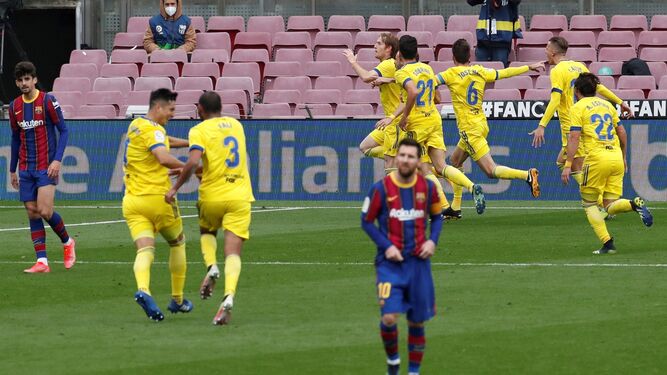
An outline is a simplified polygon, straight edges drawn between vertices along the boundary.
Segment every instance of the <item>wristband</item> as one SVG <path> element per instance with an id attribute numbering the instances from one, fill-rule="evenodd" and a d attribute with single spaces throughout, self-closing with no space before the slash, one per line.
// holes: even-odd
<path id="1" fill-rule="evenodd" d="M 564 165 L 564 168 L 571 168 L 572 164 L 572 161 L 566 161 Z"/>
<path id="2" fill-rule="evenodd" d="M 397 117 L 393 114 L 391 114 L 387 117 L 391 119 L 392 119 L 392 120 L 396 118 Z"/>

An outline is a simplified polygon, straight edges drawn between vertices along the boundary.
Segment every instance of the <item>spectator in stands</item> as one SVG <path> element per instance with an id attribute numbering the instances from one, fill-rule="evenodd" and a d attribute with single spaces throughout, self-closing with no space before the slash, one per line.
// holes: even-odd
<path id="1" fill-rule="evenodd" d="M 154 16 L 150 19 L 149 24 L 144 36 L 144 48 L 149 54 L 158 49 L 183 49 L 187 52 L 192 52 L 196 46 L 196 39 L 195 30 L 191 23 L 191 19 L 182 13 L 182 0 L 160 0 L 161 7 L 160 14 Z"/>
<path id="2" fill-rule="evenodd" d="M 467 0 L 468 4 L 472 6 L 481 5 L 480 13 L 476 31 L 477 39 L 476 61 L 501 61 L 506 68 L 509 64 L 508 60 L 512 45 L 512 41 L 517 38 L 522 38 L 522 35 L 518 18 L 518 6 L 521 0 Z"/>

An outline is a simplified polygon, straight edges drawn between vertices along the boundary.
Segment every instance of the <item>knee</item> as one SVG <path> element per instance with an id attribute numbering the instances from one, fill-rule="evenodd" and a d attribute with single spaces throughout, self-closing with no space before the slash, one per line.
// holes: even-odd
<path id="1" fill-rule="evenodd" d="M 37 214 L 42 218 L 46 220 L 49 220 L 53 214 L 53 209 L 50 207 L 38 207 L 37 210 Z"/>
<path id="2" fill-rule="evenodd" d="M 182 232 L 176 237 L 178 238 L 168 241 L 170 247 L 173 247 L 181 245 L 185 243 L 185 238 L 183 233 Z"/>
<path id="3" fill-rule="evenodd" d="M 397 324 L 397 316 L 394 314 L 384 314 L 382 317 L 382 323 L 386 326 L 393 326 Z"/>

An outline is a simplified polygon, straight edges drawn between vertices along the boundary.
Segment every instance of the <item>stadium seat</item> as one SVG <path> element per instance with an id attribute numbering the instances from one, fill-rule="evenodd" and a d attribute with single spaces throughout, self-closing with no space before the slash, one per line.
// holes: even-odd
<path id="1" fill-rule="evenodd" d="M 107 54 L 105 50 L 73 50 L 70 54 L 69 63 L 91 63 L 95 64 L 98 68 L 99 71 L 103 65 L 108 62 L 107 59 Z"/>
<path id="2" fill-rule="evenodd" d="M 569 30 L 574 31 L 590 31 L 594 33 L 595 37 L 602 31 L 607 31 L 607 20 L 605 15 L 573 15 L 570 19 L 570 25 Z"/>
<path id="3" fill-rule="evenodd" d="M 405 18 L 400 15 L 371 15 L 368 22 L 367 31 L 375 31 L 396 33 L 406 30 L 406 25 Z"/>
<path id="4" fill-rule="evenodd" d="M 663 62 L 667 61 L 667 48 L 646 47 L 642 49 L 639 57 L 643 60 L 648 61 L 658 61 Z"/>
<path id="5" fill-rule="evenodd" d="M 523 47 L 518 50 L 517 56 L 517 60 L 522 61 L 544 61 L 546 58 L 545 47 Z M 592 49 L 593 53 L 596 51 Z"/>
<path id="6" fill-rule="evenodd" d="M 190 16 L 191 21 L 191 25 L 195 30 L 196 33 L 206 32 L 206 24 L 204 18 L 201 16 Z"/>
<path id="7" fill-rule="evenodd" d="M 224 49 L 197 49 L 192 52 L 191 58 L 191 63 L 198 63 L 213 62 L 218 63 L 219 66 L 225 63 L 229 62 L 229 52 Z M 204 35 L 203 33 L 199 35 Z"/>
<path id="8" fill-rule="evenodd" d="M 559 36 L 563 37 L 568 41 L 569 47 L 576 47 L 597 48 L 596 34 L 592 31 L 588 30 L 579 30 L 575 31 L 565 31 L 561 32 Z"/>
<path id="9" fill-rule="evenodd" d="M 79 91 L 84 95 L 91 90 L 92 84 L 91 80 L 86 77 L 59 77 L 54 80 L 53 86 L 53 91 Z"/>
<path id="10" fill-rule="evenodd" d="M 598 36 L 597 43 L 597 48 L 612 47 L 630 47 L 635 48 L 636 43 L 635 34 L 631 31 L 626 30 L 622 31 L 605 31 L 601 32 Z"/>
<path id="11" fill-rule="evenodd" d="M 542 75 L 538 76 L 535 82 L 535 89 L 551 89 L 551 85 L 550 78 L 548 75 Z"/>
<path id="12" fill-rule="evenodd" d="M 434 52 L 435 51 L 431 48 L 418 48 L 418 53 L 419 61 L 425 63 L 436 60 Z"/>
<path id="13" fill-rule="evenodd" d="M 324 48 L 328 48 L 345 49 L 352 48 L 353 44 L 353 40 L 351 34 L 348 32 L 321 32 L 316 35 L 313 44 L 313 51 L 317 54 L 318 50 Z"/>
<path id="14" fill-rule="evenodd" d="M 220 77 L 216 83 L 215 89 L 216 91 L 235 90 L 241 90 L 245 92 L 246 96 L 246 103 L 245 107 L 248 108 L 251 106 L 255 95 L 254 90 L 254 84 L 251 78 L 247 77 Z"/>
<path id="15" fill-rule="evenodd" d="M 652 75 L 655 79 L 655 83 L 660 81 L 662 77 L 667 75 L 667 64 L 664 62 L 647 62 L 647 66 L 648 65 Z"/>
<path id="16" fill-rule="evenodd" d="M 433 61 L 429 62 L 429 64 L 432 68 L 435 74 L 437 74 L 441 72 L 443 72 L 452 67 L 455 66 L 454 62 L 452 61 Z"/>
<path id="17" fill-rule="evenodd" d="M 354 89 L 353 81 L 350 77 L 346 76 L 324 76 L 316 78 L 313 88 L 317 90 L 332 89 L 339 90 L 341 93 Z"/>
<path id="18" fill-rule="evenodd" d="M 174 88 L 176 91 L 185 90 L 198 90 L 209 91 L 213 90 L 213 83 L 210 77 L 178 77 L 176 81 Z"/>
<path id="19" fill-rule="evenodd" d="M 312 88 L 311 78 L 304 76 L 296 77 L 277 77 L 274 82 L 273 87 L 274 90 L 295 90 L 299 91 L 302 95 L 308 90 Z"/>
<path id="20" fill-rule="evenodd" d="M 345 93 L 344 98 L 344 102 L 349 104 L 362 103 L 366 103 L 374 105 L 376 109 L 380 102 L 379 90 L 375 89 L 369 89 L 363 90 L 349 90 Z"/>
<path id="21" fill-rule="evenodd" d="M 279 62 L 299 62 L 302 66 L 309 61 L 313 61 L 313 54 L 312 50 L 308 49 L 280 49 L 276 51 L 276 52 L 274 61 Z"/>
<path id="22" fill-rule="evenodd" d="M 601 84 L 608 88 L 613 90 L 614 89 L 616 88 L 616 82 L 613 76 L 598 76 L 599 79 Z"/>
<path id="23" fill-rule="evenodd" d="M 362 48 L 374 48 L 375 43 L 378 39 L 381 33 L 376 31 L 362 31 L 357 34 L 354 40 L 354 47 L 353 49 L 355 52 Z"/>
<path id="24" fill-rule="evenodd" d="M 150 63 L 176 63 L 180 68 L 184 64 L 188 62 L 188 57 L 186 52 L 182 49 L 175 49 L 171 50 L 157 50 L 151 53 L 149 57 Z"/>
<path id="25" fill-rule="evenodd" d="M 277 116 L 292 116 L 292 109 L 288 103 L 265 103 L 263 104 L 256 104 L 253 109 L 253 118 L 269 118 Z"/>
<path id="26" fill-rule="evenodd" d="M 438 90 L 438 92 L 440 96 L 440 103 L 452 103 L 451 93 L 449 89 L 446 88 Z"/>
<path id="27" fill-rule="evenodd" d="M 550 99 L 551 91 L 548 89 L 528 89 L 524 94 L 524 100 L 539 101 L 549 101 Z"/>
<path id="28" fill-rule="evenodd" d="M 662 14 L 664 15 L 656 15 L 652 16 L 651 21 L 650 30 L 653 31 L 667 31 L 667 14 Z"/>
<path id="29" fill-rule="evenodd" d="M 88 105 L 113 105 L 117 112 L 125 103 L 125 98 L 120 91 L 91 91 L 85 95 L 85 103 Z"/>
<path id="30" fill-rule="evenodd" d="M 368 83 L 364 82 L 361 78 L 357 78 L 355 81 L 354 88 L 356 90 L 362 90 L 373 89 L 373 87 Z"/>
<path id="31" fill-rule="evenodd" d="M 193 104 L 176 104 L 174 114 L 174 119 L 198 119 L 197 107 Z M 180 99 L 181 93 L 180 93 L 176 100 Z"/>
<path id="32" fill-rule="evenodd" d="M 656 83 L 655 79 L 652 75 L 650 76 L 620 76 L 617 85 L 617 89 L 639 89 L 643 90 L 647 94 L 651 90 L 656 89 Z"/>
<path id="33" fill-rule="evenodd" d="M 279 32 L 274 34 L 272 43 L 273 47 L 273 57 L 279 49 L 284 48 L 288 48 L 311 49 L 312 45 L 312 40 L 310 34 L 306 32 Z"/>
<path id="34" fill-rule="evenodd" d="M 293 110 L 297 103 L 301 103 L 301 92 L 298 90 L 268 90 L 264 92 L 263 99 L 263 103 L 267 104 L 288 103 Z"/>
<path id="35" fill-rule="evenodd" d="M 653 90 L 651 91 L 650 91 L 647 99 L 652 100 L 662 100 L 667 99 L 667 90 Z"/>
<path id="36" fill-rule="evenodd" d="M 514 88 L 522 91 L 529 89 L 533 89 L 533 81 L 530 76 L 525 75 L 521 75 L 495 81 L 494 89 L 510 89 Z"/>
<path id="37" fill-rule="evenodd" d="M 303 116 L 306 118 L 326 117 L 330 117 L 334 116 L 334 111 L 331 104 L 325 103 L 304 103 L 300 104 L 297 104 L 294 114 L 297 115 Z"/>
<path id="38" fill-rule="evenodd" d="M 145 50 L 141 49 L 136 49 L 134 50 L 113 50 L 111 56 L 111 63 L 136 63 L 140 71 L 143 64 L 148 64 L 148 56 Z"/>
<path id="39" fill-rule="evenodd" d="M 241 117 L 240 110 L 238 106 L 234 104 L 223 104 L 222 107 L 222 112 L 223 116 L 231 117 L 236 119 L 240 119 Z"/>
<path id="40" fill-rule="evenodd" d="M 337 61 L 341 63 L 341 66 L 344 70 L 351 65 L 349 63 L 346 57 L 342 54 L 342 49 L 336 49 L 324 48 L 326 49 L 321 49 L 317 51 L 316 56 L 316 61 Z"/>
<path id="41" fill-rule="evenodd" d="M 659 82 L 658 87 L 661 90 L 667 90 L 667 79 L 666 77 L 662 77 Z"/>
<path id="42" fill-rule="evenodd" d="M 176 105 L 194 104 L 198 104 L 199 99 L 204 92 L 203 90 L 189 89 L 176 89 L 178 95 L 176 101 Z"/>
<path id="43" fill-rule="evenodd" d="M 364 31 L 366 31 L 366 26 L 364 17 L 359 15 L 331 15 L 328 20 L 327 31 L 345 31 L 350 32 L 353 37 L 356 37 L 357 33 Z"/>
<path id="44" fill-rule="evenodd" d="M 435 54 L 437 55 L 442 48 L 451 49 L 454 43 L 459 39 L 466 39 L 472 48 L 475 46 L 475 38 L 472 32 L 466 31 L 442 31 L 435 35 L 434 43 Z"/>
<path id="45" fill-rule="evenodd" d="M 246 115 L 250 113 L 252 107 L 248 105 L 246 92 L 242 90 L 229 89 L 229 90 L 216 91 L 221 98 L 222 104 L 233 104 L 237 106 L 241 115 Z"/>
<path id="46" fill-rule="evenodd" d="M 548 74 L 548 71 L 543 71 L 537 72 L 529 70 L 529 71 L 523 74 L 535 80 L 537 76 L 541 75 Z M 534 61 L 530 62 L 524 61 L 514 61 L 510 62 L 509 67 L 518 67 L 526 65 L 530 65 L 536 62 Z"/>
<path id="47" fill-rule="evenodd" d="M 212 49 L 217 50 L 221 49 L 225 50 L 230 54 L 232 50 L 232 46 L 230 37 L 228 33 L 224 32 L 208 32 L 206 33 L 199 33 L 196 35 L 197 47 L 194 52 L 199 51 L 197 50 Z"/>
<path id="48" fill-rule="evenodd" d="M 252 32 L 267 32 L 271 34 L 278 32 L 285 32 L 285 24 L 284 20 L 282 16 L 253 16 L 248 19 L 247 27 L 247 31 Z"/>
<path id="49" fill-rule="evenodd" d="M 237 49 L 232 52 L 231 62 L 255 62 L 260 63 L 260 65 L 266 64 L 269 60 L 269 54 L 267 50 L 263 49 Z"/>
<path id="50" fill-rule="evenodd" d="M 642 31 L 639 35 L 637 43 L 637 48 L 639 53 L 641 53 L 642 49 L 648 47 L 652 47 L 667 48 L 667 31 Z"/>
<path id="51" fill-rule="evenodd" d="M 608 68 L 612 70 L 612 77 L 617 78 L 621 75 L 622 63 L 621 61 L 609 61 L 605 62 L 594 62 L 590 64 L 589 69 L 593 73 L 600 76 L 599 72 L 601 68 Z"/>
<path id="52" fill-rule="evenodd" d="M 138 68 L 136 64 L 104 64 L 101 69 L 100 73 L 100 77 L 104 77 L 108 78 L 113 77 L 129 77 L 132 83 L 139 75 Z"/>
<path id="53" fill-rule="evenodd" d="M 92 87 L 93 91 L 98 91 L 105 92 L 116 91 L 120 92 L 123 97 L 126 97 L 131 90 L 132 92 L 132 83 L 128 77 L 111 77 L 107 78 L 101 77 L 95 80 Z"/>
<path id="54" fill-rule="evenodd" d="M 70 105 L 62 105 L 61 103 L 60 107 L 63 114 L 63 118 L 66 119 L 71 119 L 75 117 L 76 115 L 76 109 L 74 106 Z"/>
<path id="55" fill-rule="evenodd" d="M 471 32 L 474 36 L 476 33 L 477 24 L 478 20 L 478 15 L 452 15 L 448 18 L 447 25 L 447 31 L 464 31 Z"/>
<path id="56" fill-rule="evenodd" d="M 446 62 L 453 61 L 453 54 L 451 48 L 440 48 L 437 57 L 437 61 L 441 61 Z"/>
<path id="57" fill-rule="evenodd" d="M 268 51 L 272 51 L 272 34 L 265 32 L 241 32 L 237 34 L 235 41 L 234 49 L 265 49 Z"/>
<path id="58" fill-rule="evenodd" d="M 303 92 L 302 97 L 302 101 L 305 103 L 321 104 L 319 103 L 337 104 L 342 102 L 342 94 L 341 90 L 333 89 L 308 89 Z"/>
<path id="59" fill-rule="evenodd" d="M 637 57 L 636 50 L 632 47 L 620 47 L 616 48 L 612 47 L 605 47 L 600 49 L 598 59 L 598 61 L 604 62 L 605 61 L 626 61 L 631 59 Z"/>
<path id="60" fill-rule="evenodd" d="M 642 100 L 646 98 L 646 97 L 643 90 L 639 89 L 618 89 L 614 91 L 617 96 L 623 100 Z"/>
<path id="61" fill-rule="evenodd" d="M 645 15 L 613 15 L 610 22 L 610 26 L 609 30 L 613 31 L 617 31 L 626 30 L 633 31 L 637 38 L 640 32 L 648 29 L 648 21 Z"/>
<path id="62" fill-rule="evenodd" d="M 208 19 L 207 29 L 207 33 L 222 32 L 228 33 L 230 40 L 232 46 L 234 42 L 236 34 L 245 31 L 245 21 L 242 16 L 213 16 Z"/>
<path id="63" fill-rule="evenodd" d="M 172 83 L 180 76 L 178 67 L 176 63 L 152 63 L 144 65 L 141 72 L 141 77 L 169 77 L 172 81 Z"/>
<path id="64" fill-rule="evenodd" d="M 404 35 L 410 35 L 416 38 L 418 43 L 418 47 L 423 48 L 433 48 L 433 35 L 428 31 L 402 31 L 397 34 L 398 39 Z"/>
<path id="65" fill-rule="evenodd" d="M 432 37 L 434 37 L 440 32 L 445 30 L 445 23 L 443 15 L 413 15 L 409 17 L 407 24 L 407 31 L 427 31 L 431 33 Z"/>
<path id="66" fill-rule="evenodd" d="M 596 50 L 593 48 L 581 48 L 575 47 L 573 48 L 568 48 L 566 55 L 569 59 L 587 64 L 590 64 L 591 62 L 598 61 Z"/>
<path id="67" fill-rule="evenodd" d="M 143 48 L 144 32 L 126 33 L 120 32 L 115 34 L 113 45 L 113 49 L 122 49 Z"/>
<path id="68" fill-rule="evenodd" d="M 150 95 L 151 91 L 143 90 L 145 91 L 132 91 L 128 92 L 126 99 L 126 105 L 149 105 Z M 121 110 L 121 115 L 123 112 Z"/>
<path id="69" fill-rule="evenodd" d="M 304 74 L 312 79 L 322 76 L 343 76 L 343 70 L 340 62 L 336 61 L 318 61 L 314 62 L 307 62 L 304 66 Z M 345 76 L 346 79 L 350 77 Z"/>
<path id="70" fill-rule="evenodd" d="M 523 33 L 523 38 L 517 40 L 517 48 L 521 49 L 522 47 L 545 48 L 549 40 L 549 39 L 553 37 L 553 33 L 550 31 L 528 31 Z"/>
<path id="71" fill-rule="evenodd" d="M 185 77 L 209 77 L 215 81 L 220 75 L 220 70 L 218 64 L 210 62 L 212 63 L 189 63 L 184 65 L 181 76 Z"/>
<path id="72" fill-rule="evenodd" d="M 264 90 L 272 89 L 275 78 L 282 76 L 304 76 L 304 70 L 299 62 L 269 62 L 265 67 L 263 81 L 264 79 Z"/>
<path id="73" fill-rule="evenodd" d="M 316 15 L 312 15 L 310 16 L 289 16 L 287 24 L 287 32 L 297 32 L 299 31 L 306 32 L 310 35 L 312 41 L 317 33 L 324 31 L 324 20 L 322 16 Z"/>
<path id="74" fill-rule="evenodd" d="M 556 36 L 558 36 L 560 32 L 568 30 L 568 23 L 566 15 L 533 15 L 531 19 L 530 26 L 530 31 L 550 31 Z"/>
<path id="75" fill-rule="evenodd" d="M 131 17 L 128 19 L 127 30 L 128 33 L 145 33 L 149 26 L 149 21 L 151 17 Z"/>
<path id="76" fill-rule="evenodd" d="M 221 77 L 249 77 L 253 80 L 254 93 L 256 94 L 260 92 L 261 84 L 261 79 L 260 70 L 258 64 L 250 62 L 251 63 L 229 63 L 224 65 L 222 72 Z"/>
<path id="77" fill-rule="evenodd" d="M 485 91 L 484 100 L 489 101 L 505 101 L 522 100 L 521 94 L 518 89 L 490 89 Z"/>
<path id="78" fill-rule="evenodd" d="M 360 103 L 354 104 L 348 104 L 344 103 L 342 104 L 338 104 L 336 110 L 335 114 L 337 115 L 344 116 L 349 118 L 353 118 L 359 116 L 370 116 L 375 115 L 374 109 L 371 104 L 364 104 Z"/>
<path id="79" fill-rule="evenodd" d="M 79 119 L 113 119 L 117 117 L 117 112 L 116 108 L 112 105 L 84 105 L 78 108 L 76 118 Z"/>
<path id="80" fill-rule="evenodd" d="M 504 66 L 502 62 L 498 61 L 483 61 L 481 62 L 475 62 L 475 64 L 478 64 L 484 67 L 484 68 L 498 70 L 504 69 Z"/>
<path id="81" fill-rule="evenodd" d="M 59 76 L 64 78 L 67 77 L 86 77 L 92 82 L 99 76 L 98 72 L 98 68 L 95 64 L 91 63 L 77 63 L 73 64 L 63 64 L 60 69 L 60 73 Z"/>
<path id="82" fill-rule="evenodd" d="M 134 91 L 153 91 L 161 88 L 165 88 L 173 90 L 173 85 L 171 79 L 167 77 L 139 77 L 135 82 Z"/>
<path id="83" fill-rule="evenodd" d="M 51 93 L 58 101 L 62 105 L 70 105 L 74 110 L 75 114 L 77 110 L 84 102 L 84 95 L 79 91 L 52 91 Z"/>
<path id="84" fill-rule="evenodd" d="M 358 61 L 369 61 L 376 60 L 375 55 L 375 49 L 373 48 L 361 48 L 356 52 L 357 60 Z"/>

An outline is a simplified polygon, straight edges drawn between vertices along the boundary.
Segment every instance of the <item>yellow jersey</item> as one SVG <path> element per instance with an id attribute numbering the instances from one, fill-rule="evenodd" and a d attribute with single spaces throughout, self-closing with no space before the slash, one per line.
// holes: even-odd
<path id="1" fill-rule="evenodd" d="M 190 150 L 197 149 L 203 151 L 203 173 L 199 191 L 199 201 L 219 201 L 240 200 L 250 202 L 254 201 L 247 161 L 246 140 L 242 124 L 235 119 L 228 117 L 219 117 L 206 120 L 189 130 L 189 140 Z"/>
<path id="2" fill-rule="evenodd" d="M 415 84 L 418 91 L 414 106 L 411 111 L 407 119 L 409 128 L 433 121 L 441 121 L 441 119 L 434 102 L 435 90 L 436 88 L 435 75 L 432 69 L 429 65 L 419 62 L 412 62 L 406 64 L 395 73 L 395 80 L 400 86 L 405 93 L 405 85 L 411 81 Z"/>
<path id="3" fill-rule="evenodd" d="M 570 114 L 571 107 L 576 103 L 576 99 L 574 91 L 574 83 L 581 73 L 589 72 L 585 64 L 577 61 L 565 60 L 560 62 L 550 70 L 551 91 L 560 93 L 561 97 L 557 109 L 562 132 L 568 134 L 571 123 Z M 540 125 L 544 126 L 551 119 L 546 116 L 540 121 Z"/>
<path id="4" fill-rule="evenodd" d="M 401 86 L 395 82 L 394 83 L 384 84 L 379 86 L 380 94 L 380 99 L 385 117 L 388 117 L 393 114 L 400 103 L 400 90 Z M 391 58 L 381 62 L 381 63 L 374 68 L 379 77 L 393 78 L 395 77 L 396 69 L 395 60 Z"/>
<path id="5" fill-rule="evenodd" d="M 124 164 L 124 172 L 125 194 L 136 195 L 164 195 L 171 187 L 171 182 L 168 176 L 168 169 L 160 164 L 151 151 L 158 147 L 165 147 L 169 151 L 169 143 L 165 128 L 161 125 L 145 118 L 139 118 L 132 121 L 128 128 L 125 145 Z"/>
<path id="6" fill-rule="evenodd" d="M 569 131 L 581 130 L 580 142 L 583 146 L 586 155 L 592 154 L 604 150 L 617 150 L 621 152 L 620 147 L 620 143 L 617 136 L 616 128 L 619 124 L 620 120 L 615 107 L 610 103 L 603 99 L 595 97 L 585 97 L 572 106 L 570 114 L 572 123 Z"/>

